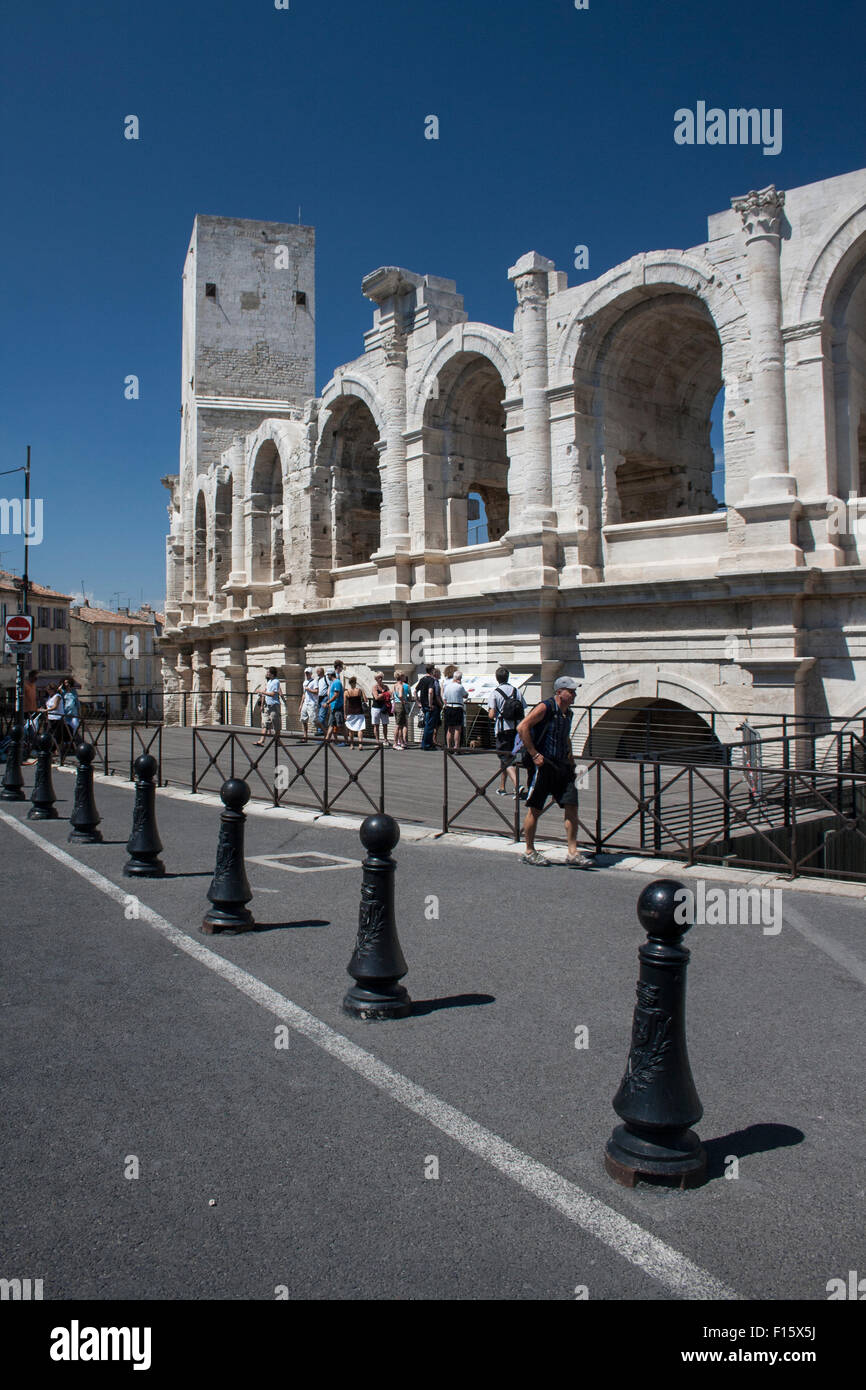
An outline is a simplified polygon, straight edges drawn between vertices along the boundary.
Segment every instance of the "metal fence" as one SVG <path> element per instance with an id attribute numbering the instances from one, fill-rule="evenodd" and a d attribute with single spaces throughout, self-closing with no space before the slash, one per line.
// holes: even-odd
<path id="1" fill-rule="evenodd" d="M 858 735 L 848 734 L 847 750 L 837 739 L 839 766 L 828 770 L 786 766 L 765 770 L 758 784 L 745 771 L 731 766 L 703 767 L 690 763 L 676 766 L 657 760 L 588 759 L 578 766 L 580 843 L 596 855 L 639 854 L 682 861 L 766 870 L 790 877 L 805 874 L 866 880 L 866 744 Z M 276 806 L 293 805 L 324 815 L 386 811 L 402 821 L 434 825 L 444 834 L 455 830 L 520 839 L 523 802 L 506 783 L 510 806 L 495 794 L 502 772 L 497 755 L 481 750 L 396 753 L 379 744 L 350 750 L 317 740 L 305 744 L 284 735 L 270 735 L 260 750 L 250 733 L 196 729 L 189 731 L 191 760 L 187 784 L 193 792 L 216 791 L 229 776 L 249 781 L 254 795 Z M 563 818 L 554 805 L 545 812 L 539 831 L 547 838 L 564 838 Z M 526 776 L 517 768 L 518 783 Z"/>
<path id="2" fill-rule="evenodd" d="M 866 737 L 850 729 L 830 731 L 831 743 L 819 766 L 803 766 L 797 741 L 812 741 L 813 733 L 789 734 L 780 741 L 778 758 L 759 767 L 629 758 L 589 757 L 577 762 L 580 844 L 596 855 L 642 854 L 694 864 L 723 865 L 770 871 L 791 877 L 802 874 L 866 881 Z M 257 731 L 171 727 L 84 717 L 76 736 L 95 745 L 97 770 L 134 779 L 134 758 L 147 751 L 157 759 L 159 783 L 215 793 L 232 776 L 249 782 L 254 797 L 276 806 L 297 806 L 320 815 L 390 813 L 400 821 L 434 825 L 440 833 L 462 831 L 520 839 L 523 803 L 504 776 L 497 754 L 483 749 L 396 752 L 372 741 L 352 750 L 315 738 L 306 743 L 292 734 L 268 735 L 260 748 Z M 546 838 L 564 838 L 563 817 L 554 805 L 545 811 L 538 831 Z M 58 740 L 60 762 L 70 761 L 75 749 L 70 731 Z M 525 780 L 523 769 L 514 769 L 519 784 Z"/>
<path id="3" fill-rule="evenodd" d="M 837 739 L 853 731 L 866 739 L 866 718 L 847 720 L 825 716 L 686 709 L 664 700 L 644 705 L 573 705 L 572 746 L 575 757 L 657 761 L 713 766 L 742 764 L 747 749 L 752 749 L 763 766 L 823 766 L 826 762 L 835 765 Z M 260 722 L 256 692 L 177 692 L 168 697 L 171 725 L 186 728 L 258 729 Z M 495 743 L 485 704 L 467 703 L 465 742 L 489 750 Z M 285 735 L 301 734 L 297 711 L 300 701 L 293 696 L 285 700 Z M 416 733 L 416 718 L 409 719 L 410 740 Z"/>

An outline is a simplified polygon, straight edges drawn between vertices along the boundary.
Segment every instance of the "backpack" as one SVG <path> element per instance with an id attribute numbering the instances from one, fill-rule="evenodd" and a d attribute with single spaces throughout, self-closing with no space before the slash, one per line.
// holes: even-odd
<path id="1" fill-rule="evenodd" d="M 502 694 L 504 698 L 500 716 L 505 723 L 517 724 L 522 720 L 524 709 L 523 701 L 513 686 L 511 695 L 506 695 L 505 690 L 498 686 L 495 691 Z"/>
<path id="2" fill-rule="evenodd" d="M 533 770 L 535 765 L 518 732 L 515 739 L 513 750 L 513 764 L 520 764 L 528 771 Z M 543 718 L 533 727 L 532 734 L 533 742 L 537 748 L 541 736 L 554 716 L 554 709 L 551 701 L 544 701 L 546 712 Z M 545 761 L 558 771 L 565 772 L 566 770 L 545 754 Z"/>

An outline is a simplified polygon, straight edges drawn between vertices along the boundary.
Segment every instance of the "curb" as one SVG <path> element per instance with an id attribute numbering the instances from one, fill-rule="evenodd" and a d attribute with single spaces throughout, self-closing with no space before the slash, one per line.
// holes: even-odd
<path id="1" fill-rule="evenodd" d="M 827 894 L 866 901 L 866 885 L 829 879 L 789 878 L 771 872 L 712 865 L 685 865 L 679 861 L 634 855 L 602 855 L 594 856 L 597 868 L 639 874 L 645 877 L 676 875 L 681 878 L 700 879 L 766 888 L 780 888 L 791 892 Z M 438 828 L 412 823 L 400 823 L 401 840 L 412 843 L 446 839 L 449 846 L 523 857 L 523 845 L 494 836 L 465 831 L 449 831 L 446 838 Z M 275 807 L 251 801 L 245 808 L 245 815 L 337 829 L 359 830 L 365 817 L 357 815 L 331 814 L 295 807 Z M 215 808 L 222 808 L 220 796 L 210 792 L 193 793 L 169 786 L 158 788 L 159 797 Z M 566 849 L 559 841 L 546 840 L 538 834 L 535 839 L 554 864 L 564 864 Z M 127 779 L 95 772 L 94 783 L 135 791 L 134 784 Z M 72 767 L 55 767 L 53 771 L 75 776 Z"/>

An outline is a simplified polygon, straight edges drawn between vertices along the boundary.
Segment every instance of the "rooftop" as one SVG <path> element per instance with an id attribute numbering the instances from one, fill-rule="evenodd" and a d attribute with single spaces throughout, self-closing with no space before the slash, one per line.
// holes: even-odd
<path id="1" fill-rule="evenodd" d="M 71 596 L 51 589 L 29 580 L 28 586 L 30 598 L 45 598 L 62 600 L 66 602 L 71 602 Z M 22 582 L 21 577 L 5 571 L 0 570 L 0 590 L 9 592 L 18 593 Z"/>

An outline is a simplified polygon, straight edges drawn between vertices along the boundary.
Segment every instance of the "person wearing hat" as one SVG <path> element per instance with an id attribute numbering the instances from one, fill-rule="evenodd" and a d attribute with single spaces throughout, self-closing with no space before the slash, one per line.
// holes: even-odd
<path id="1" fill-rule="evenodd" d="M 566 864 L 573 868 L 591 868 L 593 860 L 579 852 L 577 845 L 578 803 L 573 752 L 570 740 L 572 712 L 577 682 L 569 677 L 560 677 L 554 681 L 553 696 L 537 704 L 518 726 L 515 752 L 520 754 L 529 774 L 524 829 L 526 852 L 522 861 L 532 866 L 549 866 L 550 861 L 534 849 L 537 821 L 550 795 L 563 810 L 568 846 Z"/>

